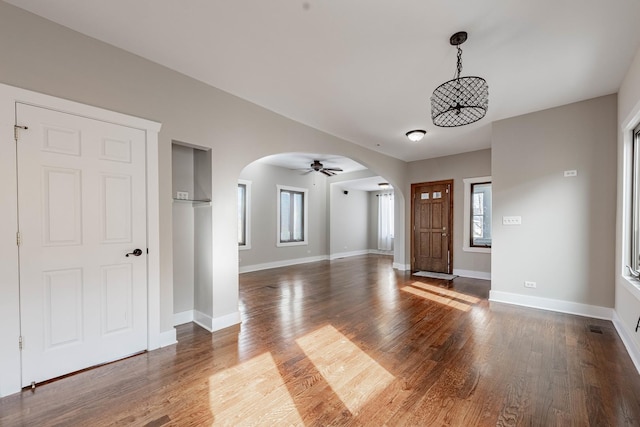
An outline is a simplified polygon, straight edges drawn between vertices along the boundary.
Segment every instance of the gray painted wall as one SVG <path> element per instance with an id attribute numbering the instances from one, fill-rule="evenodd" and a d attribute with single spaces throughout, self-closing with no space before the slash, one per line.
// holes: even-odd
<path id="1" fill-rule="evenodd" d="M 295 260 L 326 255 L 328 239 L 326 190 L 327 182 L 324 176 L 316 173 L 305 174 L 295 171 L 258 162 L 254 162 L 243 169 L 239 178 L 244 180 L 251 181 L 251 249 L 240 251 L 240 267 L 256 266 L 263 264 L 271 264 L 291 260 Z M 277 247 L 277 185 L 282 185 L 308 189 L 308 222 L 308 245 Z"/>
<path id="2" fill-rule="evenodd" d="M 173 197 L 175 198 L 178 191 L 188 191 L 190 200 L 194 198 L 194 151 L 192 148 L 174 144 L 172 144 L 172 179 Z"/>
<path id="3" fill-rule="evenodd" d="M 369 251 L 369 230 L 370 226 L 369 217 L 369 213 L 368 192 L 356 190 L 348 189 L 348 194 L 344 195 L 344 189 L 338 184 L 332 184 L 330 187 L 330 195 L 331 199 L 330 208 L 330 255 L 343 253 Z"/>
<path id="4" fill-rule="evenodd" d="M 454 269 L 485 273 L 491 273 L 491 254 L 463 251 L 464 190 L 464 184 L 463 179 L 491 175 L 492 167 L 491 150 L 487 149 L 473 152 L 408 163 L 408 180 L 410 184 L 450 179 L 454 179 L 454 222 L 453 249 Z M 407 205 L 405 224 L 410 224 L 411 219 L 410 204 Z M 408 242 L 406 251 L 410 253 L 410 242 Z"/>
<path id="5" fill-rule="evenodd" d="M 614 253 L 616 182 L 616 95 L 612 95 L 499 121 L 493 124 L 492 154 L 493 200 L 493 241 L 492 290 L 573 302 L 604 307 L 614 307 Z M 522 215 L 522 226 L 502 226 L 502 216 Z M 523 288 L 524 280 L 537 282 L 537 289 Z M 562 173 L 567 170 L 577 170 L 577 177 L 565 178 Z"/>
<path id="6" fill-rule="evenodd" d="M 191 203 L 185 202 L 174 202 L 172 214 L 173 264 L 173 312 L 178 313 L 194 309 L 194 217 Z M 177 191 L 189 191 L 190 197 L 193 197 L 194 156 L 193 149 L 173 144 L 172 149 L 172 174 L 173 192 L 174 198 Z"/>
<path id="7" fill-rule="evenodd" d="M 197 311 L 194 314 L 195 319 L 205 326 L 210 327 L 213 308 L 213 273 L 211 260 L 212 256 L 212 208 L 208 205 L 204 204 L 202 205 L 194 205 L 193 209 L 194 223 L 194 245 L 195 249 L 194 254 L 194 309 Z"/>

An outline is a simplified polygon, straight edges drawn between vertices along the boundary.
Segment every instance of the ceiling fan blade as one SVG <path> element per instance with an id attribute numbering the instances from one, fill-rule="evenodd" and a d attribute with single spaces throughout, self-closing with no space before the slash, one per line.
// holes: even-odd
<path id="1" fill-rule="evenodd" d="M 336 174 L 326 169 L 321 169 L 320 172 L 328 176 L 332 176 Z"/>
<path id="2" fill-rule="evenodd" d="M 324 168 L 324 170 L 333 171 L 341 172 L 344 171 L 340 168 Z"/>

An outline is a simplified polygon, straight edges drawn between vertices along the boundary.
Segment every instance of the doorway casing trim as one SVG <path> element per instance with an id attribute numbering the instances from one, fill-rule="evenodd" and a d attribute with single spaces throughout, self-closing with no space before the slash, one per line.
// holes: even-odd
<path id="1" fill-rule="evenodd" d="M 21 103 L 139 129 L 145 131 L 146 141 L 147 242 L 148 251 L 147 262 L 147 314 L 148 318 L 147 331 L 147 351 L 176 343 L 175 328 L 164 332 L 160 331 L 160 266 L 159 249 L 160 245 L 158 139 L 161 123 L 139 118 L 92 106 L 0 83 L 0 155 L 6 162 L 15 162 L 15 143 L 13 139 L 15 120 L 15 104 Z M 10 282 L 16 282 L 6 286 L 0 286 L 0 299 L 3 312 L 3 320 L 0 324 L 0 341 L 7 344 L 0 347 L 0 397 L 19 392 L 21 388 L 21 362 L 18 340 L 20 333 L 19 304 L 19 286 L 17 282 L 17 252 L 16 243 L 2 241 L 0 245 L 0 253 L 4 254 L 13 251 L 16 256 L 0 263 L 0 275 Z M 3 205 L 3 209 L 11 210 L 9 219 L 0 223 L 0 235 L 16 233 L 17 216 L 17 199 L 6 194 L 16 192 L 15 165 L 12 171 L 14 175 L 10 181 L 0 186 L 0 200 L 14 200 L 10 205 Z M 15 341 L 15 346 L 8 344 Z"/>

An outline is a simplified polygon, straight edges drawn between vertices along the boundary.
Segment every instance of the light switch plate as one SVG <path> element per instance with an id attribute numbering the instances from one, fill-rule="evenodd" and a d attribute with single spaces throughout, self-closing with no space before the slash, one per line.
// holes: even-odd
<path id="1" fill-rule="evenodd" d="M 522 220 L 521 216 L 503 216 L 503 225 L 520 225 L 522 224 Z"/>

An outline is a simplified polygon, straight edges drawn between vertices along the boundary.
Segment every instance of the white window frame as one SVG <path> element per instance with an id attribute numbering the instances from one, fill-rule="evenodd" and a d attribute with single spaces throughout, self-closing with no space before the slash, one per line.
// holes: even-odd
<path id="1" fill-rule="evenodd" d="M 281 185 L 277 185 L 277 191 L 276 195 L 277 201 L 277 223 L 276 246 L 279 247 L 295 246 L 308 245 L 308 189 L 304 188 L 300 188 Z M 292 242 L 281 242 L 280 238 L 281 234 L 281 190 L 298 192 L 303 193 L 303 240 Z"/>
<path id="2" fill-rule="evenodd" d="M 628 269 L 628 266 L 632 268 L 634 253 L 633 247 L 634 219 L 633 214 L 634 194 L 634 166 L 633 162 L 634 152 L 634 145 L 636 129 L 640 128 L 640 102 L 623 122 L 620 129 L 622 133 L 623 143 L 622 178 L 622 186 L 623 202 L 621 230 L 622 243 L 621 248 L 622 256 L 617 267 L 622 280 L 620 282 L 623 287 L 635 297 L 640 298 L 640 280 L 634 277 Z"/>
<path id="3" fill-rule="evenodd" d="M 238 182 L 239 185 L 244 185 L 245 187 L 245 244 L 243 245 L 238 244 L 239 250 L 246 250 L 251 249 L 251 187 L 252 181 L 245 180 L 239 179 Z"/>
<path id="4" fill-rule="evenodd" d="M 467 252 L 484 253 L 491 253 L 491 247 L 483 247 L 471 246 L 471 190 L 472 184 L 481 183 L 492 183 L 492 176 L 482 176 L 484 177 L 465 178 L 463 179 L 464 187 L 464 216 L 463 239 L 463 251 Z"/>

